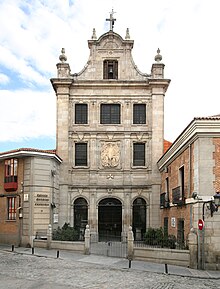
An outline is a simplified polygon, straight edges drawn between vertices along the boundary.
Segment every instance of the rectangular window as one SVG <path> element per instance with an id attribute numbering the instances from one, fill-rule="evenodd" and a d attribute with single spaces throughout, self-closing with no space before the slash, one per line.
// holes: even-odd
<path id="1" fill-rule="evenodd" d="M 8 220 L 16 220 L 16 198 L 14 197 L 9 197 L 7 198 L 8 216 Z"/>
<path id="2" fill-rule="evenodd" d="M 120 124 L 120 104 L 101 104 L 100 116 L 100 120 L 101 124 Z"/>
<path id="3" fill-rule="evenodd" d="M 75 166 L 87 166 L 87 143 L 76 143 L 75 146 Z"/>
<path id="4" fill-rule="evenodd" d="M 145 143 L 134 143 L 133 148 L 133 165 L 136 166 L 145 166 Z"/>
<path id="5" fill-rule="evenodd" d="M 9 160 L 5 160 L 5 183 L 16 182 L 17 182 L 17 159 L 7 159 Z"/>
<path id="6" fill-rule="evenodd" d="M 118 79 L 118 62 L 115 60 L 105 60 L 103 64 L 103 78 L 106 79 Z"/>
<path id="7" fill-rule="evenodd" d="M 88 108 L 87 104 L 75 104 L 75 124 L 87 124 L 88 122 Z"/>
<path id="8" fill-rule="evenodd" d="M 146 105 L 144 104 L 134 104 L 133 107 L 133 124 L 146 124 Z"/>

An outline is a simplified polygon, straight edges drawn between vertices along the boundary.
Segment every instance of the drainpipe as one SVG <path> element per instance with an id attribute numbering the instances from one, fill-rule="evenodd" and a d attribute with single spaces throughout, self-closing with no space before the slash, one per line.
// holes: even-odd
<path id="1" fill-rule="evenodd" d="M 187 196 L 189 199 L 191 192 L 191 144 L 189 144 L 189 162 L 188 177 L 188 196 Z M 190 204 L 190 229 L 193 228 L 192 212 L 192 208 L 193 204 Z"/>

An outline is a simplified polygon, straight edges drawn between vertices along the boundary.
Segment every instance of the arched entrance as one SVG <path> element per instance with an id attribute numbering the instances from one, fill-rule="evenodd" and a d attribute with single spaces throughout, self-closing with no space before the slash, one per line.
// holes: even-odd
<path id="1" fill-rule="evenodd" d="M 112 198 L 107 198 L 100 201 L 98 207 L 98 225 L 99 239 L 100 241 L 121 238 L 122 226 L 122 204 L 118 199 Z"/>
<path id="2" fill-rule="evenodd" d="M 146 231 L 146 201 L 142 198 L 136 198 L 133 203 L 133 224 L 132 224 L 134 235 L 134 239 L 137 240 L 143 240 L 144 235 Z"/>
<path id="3" fill-rule="evenodd" d="M 81 240 L 84 238 L 84 234 L 86 226 L 88 223 L 88 206 L 87 202 L 84 198 L 80 197 L 81 198 L 77 198 L 74 202 L 74 227 L 77 231 L 79 235 L 79 240 Z"/>

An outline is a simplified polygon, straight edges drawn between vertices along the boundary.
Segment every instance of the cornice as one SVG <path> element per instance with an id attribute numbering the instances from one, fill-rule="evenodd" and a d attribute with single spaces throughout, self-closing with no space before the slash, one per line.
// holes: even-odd
<path id="1" fill-rule="evenodd" d="M 56 151 L 42 150 L 32 149 L 28 149 L 24 148 L 26 149 L 19 149 L 11 151 L 5 152 L 0 153 L 0 160 L 2 160 L 10 158 L 15 158 L 40 156 L 40 157 L 44 157 L 53 158 L 60 163 L 62 162 L 62 159 L 54 152 Z"/>

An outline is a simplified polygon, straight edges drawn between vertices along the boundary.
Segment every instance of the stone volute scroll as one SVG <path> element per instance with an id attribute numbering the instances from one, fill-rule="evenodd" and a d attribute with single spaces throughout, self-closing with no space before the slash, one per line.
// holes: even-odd
<path id="1" fill-rule="evenodd" d="M 103 144 L 102 143 L 101 154 L 101 163 L 103 167 L 116 167 L 119 165 L 120 159 L 120 153 L 119 144 L 115 142 L 108 142 Z"/>

